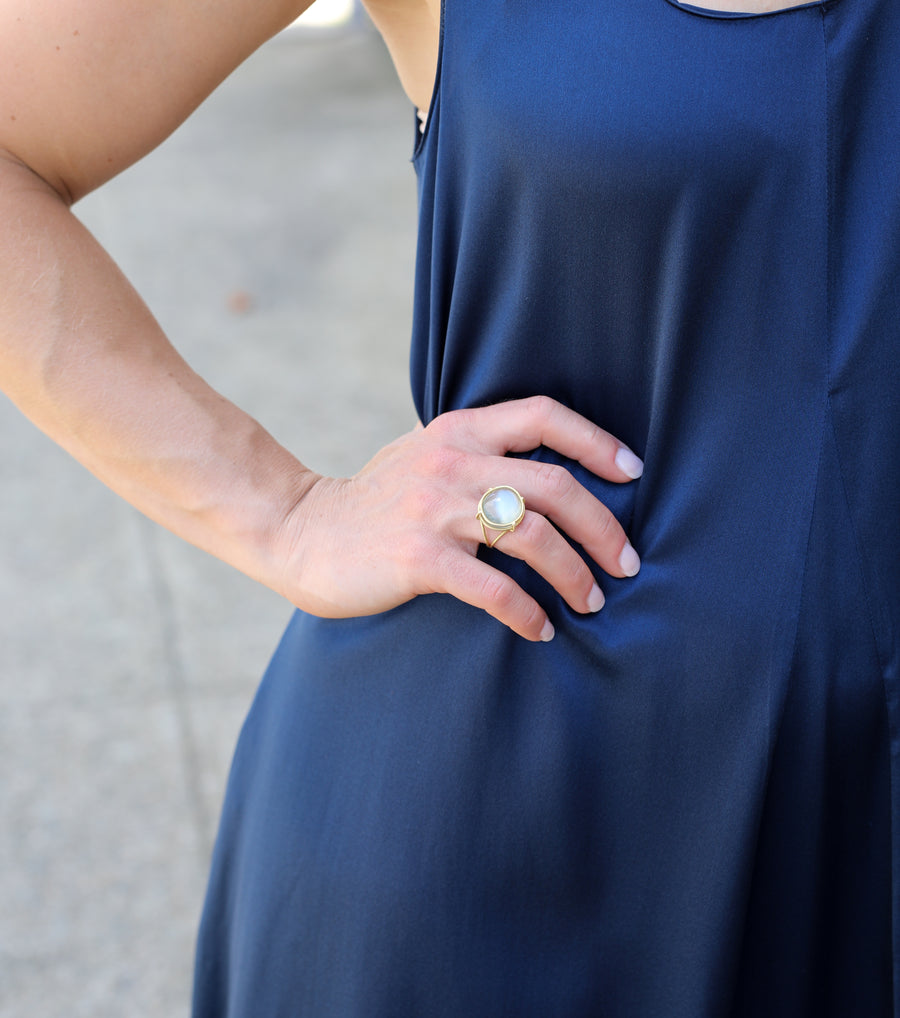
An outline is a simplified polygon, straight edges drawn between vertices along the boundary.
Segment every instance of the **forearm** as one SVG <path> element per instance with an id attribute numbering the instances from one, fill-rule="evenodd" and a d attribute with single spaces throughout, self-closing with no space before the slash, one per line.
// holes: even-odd
<path id="1" fill-rule="evenodd" d="M 165 338 L 149 311 L 110 259 L 49 187 L 21 164 L 0 159 L 0 347 L 0 385 L 28 417 L 114 490 L 171 530 L 277 590 L 282 582 L 276 548 L 280 524 L 314 478 L 254 420 L 217 394 L 192 371 Z"/>

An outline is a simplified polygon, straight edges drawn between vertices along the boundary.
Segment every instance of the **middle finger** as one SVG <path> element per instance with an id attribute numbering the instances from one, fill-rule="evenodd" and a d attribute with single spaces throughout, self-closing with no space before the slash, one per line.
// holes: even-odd
<path id="1" fill-rule="evenodd" d="M 504 482 L 522 493 L 527 510 L 546 518 L 582 547 L 603 570 L 616 577 L 634 576 L 640 568 L 640 559 L 630 543 L 620 523 L 606 506 L 577 481 L 569 470 L 556 464 L 502 458 L 502 475 L 493 463 L 489 472 L 494 476 L 504 476 Z"/>

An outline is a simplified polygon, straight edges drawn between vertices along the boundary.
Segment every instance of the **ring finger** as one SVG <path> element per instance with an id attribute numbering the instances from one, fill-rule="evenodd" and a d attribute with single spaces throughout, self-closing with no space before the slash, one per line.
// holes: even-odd
<path id="1" fill-rule="evenodd" d="M 490 546 L 498 546 L 506 554 L 526 562 L 560 593 L 573 610 L 582 613 L 598 611 L 604 605 L 604 596 L 583 559 L 547 518 L 536 512 L 527 510 L 515 529 L 496 531 L 487 526 L 482 536 Z"/>
<path id="2" fill-rule="evenodd" d="M 510 491 L 524 499 L 526 509 L 548 519 L 577 544 L 608 574 L 620 577 L 636 575 L 640 567 L 640 560 L 615 516 L 605 505 L 576 480 L 570 471 L 559 465 L 538 462 L 503 460 L 506 467 L 504 472 L 505 484 L 499 489 L 488 489 L 483 499 L 492 491 L 501 490 L 508 499 Z M 512 511 L 508 501 L 499 507 L 501 511 Z"/>

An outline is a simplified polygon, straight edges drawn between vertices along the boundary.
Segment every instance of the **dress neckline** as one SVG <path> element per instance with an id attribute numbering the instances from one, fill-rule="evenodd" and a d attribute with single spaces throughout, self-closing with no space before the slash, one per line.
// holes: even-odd
<path id="1" fill-rule="evenodd" d="M 730 20 L 744 20 L 749 19 L 772 18 L 789 15 L 802 10 L 824 7 L 827 0 L 814 0 L 789 6 L 781 7 L 768 11 L 732 11 L 715 9 L 685 2 L 681 0 L 666 0 L 670 5 L 689 14 L 715 19 Z"/>

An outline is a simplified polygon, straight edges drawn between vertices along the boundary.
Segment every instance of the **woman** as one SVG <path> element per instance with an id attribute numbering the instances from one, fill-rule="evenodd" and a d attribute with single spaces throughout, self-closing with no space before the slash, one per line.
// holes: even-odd
<path id="1" fill-rule="evenodd" d="M 414 153 L 421 211 L 411 375 L 423 428 L 396 441 L 351 480 L 317 477 L 186 368 L 110 261 L 71 218 L 65 207 L 156 144 L 254 47 L 299 13 L 304 4 L 232 0 L 215 8 L 91 0 L 77 7 L 9 0 L 0 58 L 3 223 L 2 373 L 7 391 L 38 424 L 148 515 L 277 590 L 299 606 L 245 724 L 229 786 L 197 954 L 196 1016 L 343 1015 L 900 1015 L 898 623 L 900 619 L 900 399 L 896 365 L 900 294 L 900 11 L 894 0 L 832 0 L 768 11 L 763 0 L 690 7 L 673 0 L 560 4 L 416 0 L 369 4 L 412 102 L 428 114 Z"/>

